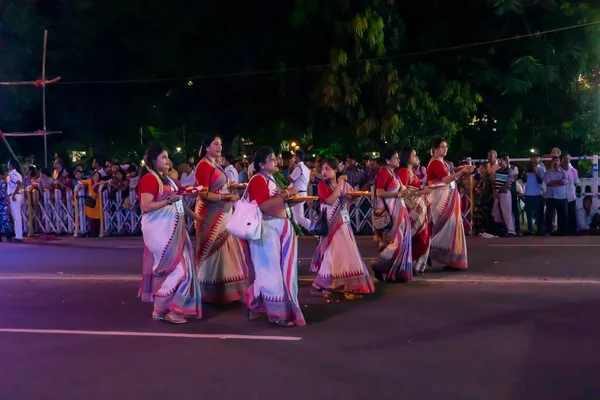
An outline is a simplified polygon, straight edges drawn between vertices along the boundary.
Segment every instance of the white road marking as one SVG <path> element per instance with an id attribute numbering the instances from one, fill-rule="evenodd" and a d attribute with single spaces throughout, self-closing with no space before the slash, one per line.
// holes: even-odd
<path id="1" fill-rule="evenodd" d="M 542 277 L 522 277 L 500 276 L 463 276 L 457 277 L 447 277 L 424 279 L 419 280 L 430 283 L 475 284 L 483 283 L 494 284 L 569 284 L 589 284 L 596 285 L 600 284 L 600 279 L 594 278 L 554 278 L 550 277 L 546 278 Z"/>
<path id="2" fill-rule="evenodd" d="M 51 274 L 11 274 L 9 275 L 0 275 L 0 280 L 63 280 L 86 281 L 134 281 L 139 282 L 142 276 L 138 275 L 73 275 Z"/>
<path id="3" fill-rule="evenodd" d="M 311 257 L 299 257 L 298 260 L 301 261 L 312 261 L 313 258 Z M 363 261 L 367 262 L 368 261 L 376 259 L 374 258 L 363 258 Z"/>
<path id="4" fill-rule="evenodd" d="M 65 335 L 80 335 L 103 336 L 147 337 L 172 338 L 207 339 L 236 340 L 253 340 L 276 341 L 297 341 L 302 340 L 302 337 L 286 336 L 271 336 L 249 335 L 227 334 L 195 334 L 173 333 L 140 332 L 130 331 L 98 331 L 76 330 L 62 330 L 40 329 L 22 329 L 0 328 L 0 333 L 17 333 Z"/>
<path id="5" fill-rule="evenodd" d="M 489 247 L 600 247 L 600 244 L 490 244 Z"/>
<path id="6" fill-rule="evenodd" d="M 418 277 L 414 278 L 414 282 L 445 283 L 451 283 L 455 284 L 470 283 L 509 284 L 600 284 L 600 278 L 576 278 L 542 277 L 536 276 L 532 277 L 514 276 L 476 275 L 467 275 L 461 274 L 457 276 L 450 275 L 439 277 L 432 275 L 425 278 Z M 46 274 L 10 274 L 8 275 L 0 275 L 0 281 L 21 280 L 64 281 L 125 282 L 139 282 L 141 278 L 137 275 L 68 275 Z M 312 283 L 316 276 L 312 274 L 310 275 L 302 275 L 298 277 L 298 282 L 303 283 Z"/>

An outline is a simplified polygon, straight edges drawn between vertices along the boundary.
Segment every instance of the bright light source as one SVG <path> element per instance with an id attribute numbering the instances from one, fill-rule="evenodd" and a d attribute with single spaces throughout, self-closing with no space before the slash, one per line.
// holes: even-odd
<path id="1" fill-rule="evenodd" d="M 193 85 L 193 81 L 189 80 L 187 83 L 188 86 L 192 86 Z"/>
<path id="2" fill-rule="evenodd" d="M 535 153 L 535 149 L 533 148 L 531 148 L 530 151 L 531 153 Z"/>
<path id="3" fill-rule="evenodd" d="M 295 150 L 299 150 L 299 146 L 296 145 L 295 148 Z"/>
<path id="4" fill-rule="evenodd" d="M 312 154 L 313 159 L 315 157 L 317 156 L 314 154 Z"/>
<path id="5" fill-rule="evenodd" d="M 247 158 L 247 156 L 245 155 L 243 155 L 243 158 Z"/>
<path id="6" fill-rule="evenodd" d="M 297 146 L 296 142 L 292 142 L 291 145 L 292 147 L 296 147 Z"/>
<path id="7" fill-rule="evenodd" d="M 145 164 L 144 160 L 142 159 L 140 163 L 141 166 L 144 166 Z"/>
<path id="8" fill-rule="evenodd" d="M 375 155 L 378 153 L 374 152 L 372 154 L 373 156 L 377 156 Z"/>
<path id="9" fill-rule="evenodd" d="M 180 147 L 176 147 L 176 152 L 179 152 L 177 153 L 181 152 L 182 148 Z"/>

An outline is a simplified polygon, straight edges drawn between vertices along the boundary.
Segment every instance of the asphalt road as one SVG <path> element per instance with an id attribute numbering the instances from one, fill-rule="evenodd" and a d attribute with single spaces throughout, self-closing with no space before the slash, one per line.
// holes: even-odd
<path id="1" fill-rule="evenodd" d="M 205 318 L 178 327 L 150 320 L 151 306 L 136 299 L 142 251 L 139 239 L 69 239 L 47 242 L 39 240 L 20 245 L 0 243 L 0 399 L 240 399 L 334 399 L 600 399 L 600 318 L 600 270 L 598 260 L 600 238 L 524 238 L 487 240 L 476 238 L 469 241 L 470 272 L 452 274 L 432 270 L 426 277 L 407 284 L 378 285 L 376 295 L 354 302 L 337 297 L 327 300 L 311 295 L 306 271 L 315 243 L 310 239 L 300 240 L 301 278 L 300 299 L 308 326 L 288 329 L 272 327 L 264 320 L 246 322 L 238 306 L 204 308 Z M 372 258 L 375 252 L 370 238 L 358 239 L 364 258 Z"/>

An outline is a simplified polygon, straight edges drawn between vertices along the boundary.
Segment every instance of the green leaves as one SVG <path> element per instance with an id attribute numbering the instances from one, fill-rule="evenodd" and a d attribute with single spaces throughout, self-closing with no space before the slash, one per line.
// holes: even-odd
<path id="1" fill-rule="evenodd" d="M 524 94 L 528 92 L 532 87 L 532 83 L 529 81 L 513 77 L 509 77 L 505 80 L 503 85 L 505 89 L 502 93 L 502 95 L 513 94 Z"/>
<path id="2" fill-rule="evenodd" d="M 499 16 L 504 16 L 510 13 L 515 13 L 519 14 L 523 13 L 524 9 L 524 0 L 488 0 L 487 3 L 491 5 L 495 11 Z"/>

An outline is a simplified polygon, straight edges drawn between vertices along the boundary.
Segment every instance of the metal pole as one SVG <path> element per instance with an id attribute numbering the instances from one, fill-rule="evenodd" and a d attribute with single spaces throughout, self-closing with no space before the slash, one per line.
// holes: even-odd
<path id="1" fill-rule="evenodd" d="M 44 165 L 47 169 L 48 165 L 47 137 L 45 133 L 47 131 L 46 116 L 46 86 L 42 84 L 43 104 L 43 127 L 44 133 L 43 137 L 44 141 Z M 44 33 L 43 51 L 42 72 L 42 76 L 41 78 L 43 82 L 45 82 L 46 74 L 46 54 L 47 48 L 48 30 L 45 30 Z"/>
<path id="2" fill-rule="evenodd" d="M 594 155 L 593 158 L 593 170 L 592 189 L 593 199 L 592 201 L 594 209 L 598 207 L 598 194 L 599 188 L 598 167 L 598 155 Z"/>
<path id="3" fill-rule="evenodd" d="M 183 124 L 183 147 L 185 153 L 186 145 L 186 133 L 185 124 Z"/>

